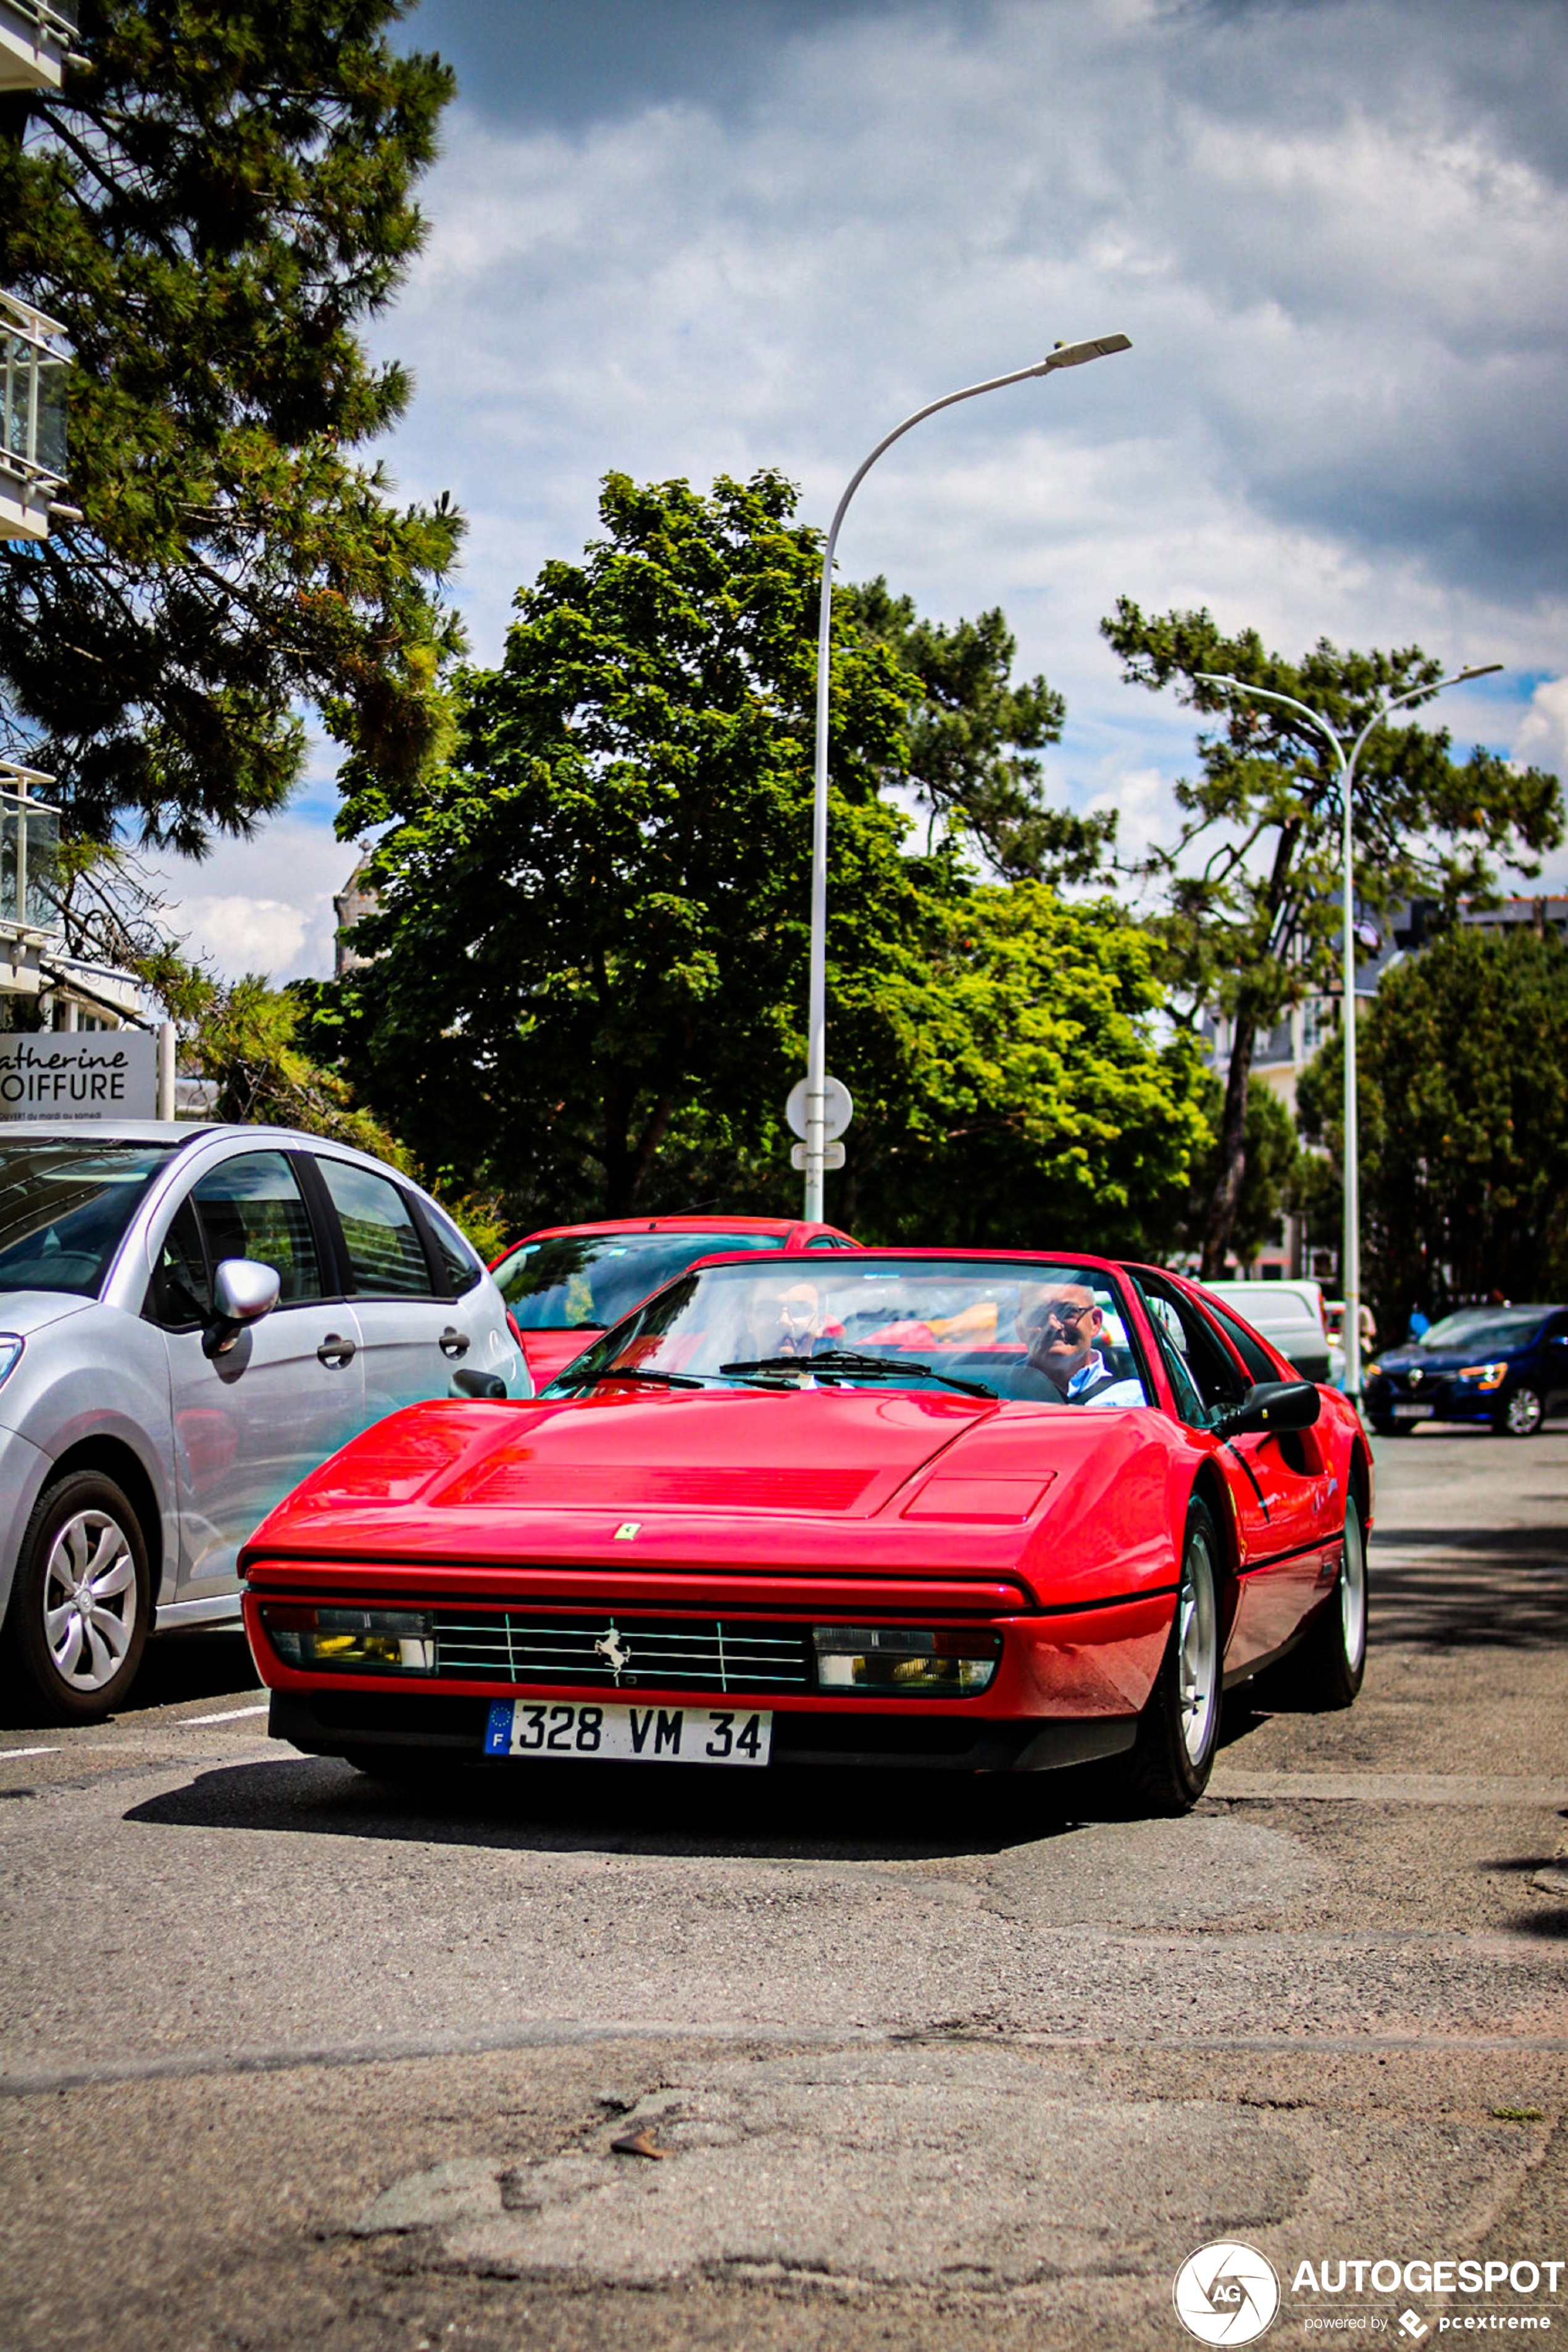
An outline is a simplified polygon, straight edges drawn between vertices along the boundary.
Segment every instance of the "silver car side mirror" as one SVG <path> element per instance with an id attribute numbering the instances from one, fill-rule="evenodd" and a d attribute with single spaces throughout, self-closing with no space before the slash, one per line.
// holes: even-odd
<path id="1" fill-rule="evenodd" d="M 213 1318 L 203 1333 L 203 1352 L 209 1360 L 226 1354 L 232 1349 L 242 1329 L 262 1318 L 277 1306 L 280 1291 L 280 1278 L 276 1268 L 240 1257 L 221 1260 L 215 1273 Z"/>

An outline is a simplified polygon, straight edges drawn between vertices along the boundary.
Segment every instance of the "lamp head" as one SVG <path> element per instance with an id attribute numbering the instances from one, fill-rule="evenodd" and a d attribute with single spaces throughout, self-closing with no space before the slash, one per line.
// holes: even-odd
<path id="1" fill-rule="evenodd" d="M 1131 348 L 1131 340 L 1126 334 L 1118 333 L 1075 343 L 1058 342 L 1053 350 L 1033 373 L 1043 376 L 1059 369 L 1080 365 L 1096 359 Z"/>

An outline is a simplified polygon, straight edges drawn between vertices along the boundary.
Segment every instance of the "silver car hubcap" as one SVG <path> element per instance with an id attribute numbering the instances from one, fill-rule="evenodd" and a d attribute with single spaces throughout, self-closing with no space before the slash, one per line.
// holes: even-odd
<path id="1" fill-rule="evenodd" d="M 100 1510 L 86 1510 L 71 1517 L 57 1533 L 45 1570 L 43 1601 L 46 1638 L 55 1669 L 67 1687 L 82 1694 L 96 1693 L 111 1682 L 129 1652 L 136 1624 L 138 1599 L 134 1561 L 125 1533 L 113 1517 Z"/>
<path id="2" fill-rule="evenodd" d="M 1534 1392 L 1527 1389 L 1516 1392 L 1508 1404 L 1506 1416 L 1509 1428 L 1514 1434 L 1530 1434 L 1534 1433 L 1542 1416 L 1542 1402 Z"/>
<path id="3" fill-rule="evenodd" d="M 1206 1541 L 1200 1533 L 1190 1533 L 1184 1556 L 1178 1606 L 1178 1666 L 1183 1741 L 1189 1762 L 1196 1767 L 1208 1751 L 1217 1702 L 1219 1679 L 1214 1576 Z"/>
<path id="4" fill-rule="evenodd" d="M 1346 1661 L 1352 1672 L 1359 1668 L 1364 1650 L 1366 1635 L 1366 1586 L 1365 1552 L 1359 1520 L 1352 1516 L 1347 1518 L 1340 1585 L 1342 1639 Z"/>

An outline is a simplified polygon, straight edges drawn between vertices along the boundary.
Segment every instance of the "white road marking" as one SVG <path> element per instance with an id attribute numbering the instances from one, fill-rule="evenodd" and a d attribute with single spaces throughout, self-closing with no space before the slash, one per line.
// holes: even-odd
<path id="1" fill-rule="evenodd" d="M 59 1752 L 57 1748 L 49 1746 L 36 1746 L 15 1748 L 0 1748 L 0 1761 L 11 1759 L 36 1757 Z"/>
<path id="2" fill-rule="evenodd" d="M 268 1702 L 201 1717 L 176 1719 L 182 1727 L 219 1724 L 266 1714 L 268 1710 Z"/>

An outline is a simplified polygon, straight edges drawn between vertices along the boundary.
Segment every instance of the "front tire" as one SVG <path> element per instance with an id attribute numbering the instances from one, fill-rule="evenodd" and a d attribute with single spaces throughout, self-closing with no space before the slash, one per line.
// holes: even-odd
<path id="1" fill-rule="evenodd" d="M 1366 1662 L 1368 1601 L 1365 1541 L 1359 1506 L 1352 1494 L 1347 1504 L 1343 1556 L 1335 1587 L 1297 1649 L 1277 1668 L 1280 1694 L 1287 1706 L 1310 1712 L 1340 1710 L 1352 1706 L 1363 1685 Z"/>
<path id="2" fill-rule="evenodd" d="M 6 1677 L 54 1723 L 102 1721 L 122 1703 L 136 1677 L 145 1643 L 151 1611 L 151 1583 L 145 1539 L 135 1511 L 121 1489 L 102 1474 L 83 1471 L 62 1477 L 39 1498 L 25 1532 L 0 1646 Z"/>
<path id="3" fill-rule="evenodd" d="M 1180 1582 L 1171 1634 L 1153 1690 L 1140 1718 L 1134 1746 L 1125 1766 L 1125 1785 L 1138 1802 L 1152 1814 L 1186 1813 L 1202 1795 L 1209 1778 L 1217 1745 L 1222 1703 L 1222 1650 L 1219 1609 L 1220 1547 L 1213 1518 L 1205 1504 L 1194 1498 L 1189 1506 L 1184 1538 Z"/>
<path id="4" fill-rule="evenodd" d="M 1531 1387 L 1521 1385 L 1510 1395 L 1494 1426 L 1500 1433 L 1519 1438 L 1531 1437 L 1538 1433 L 1545 1418 L 1543 1400 Z"/>

